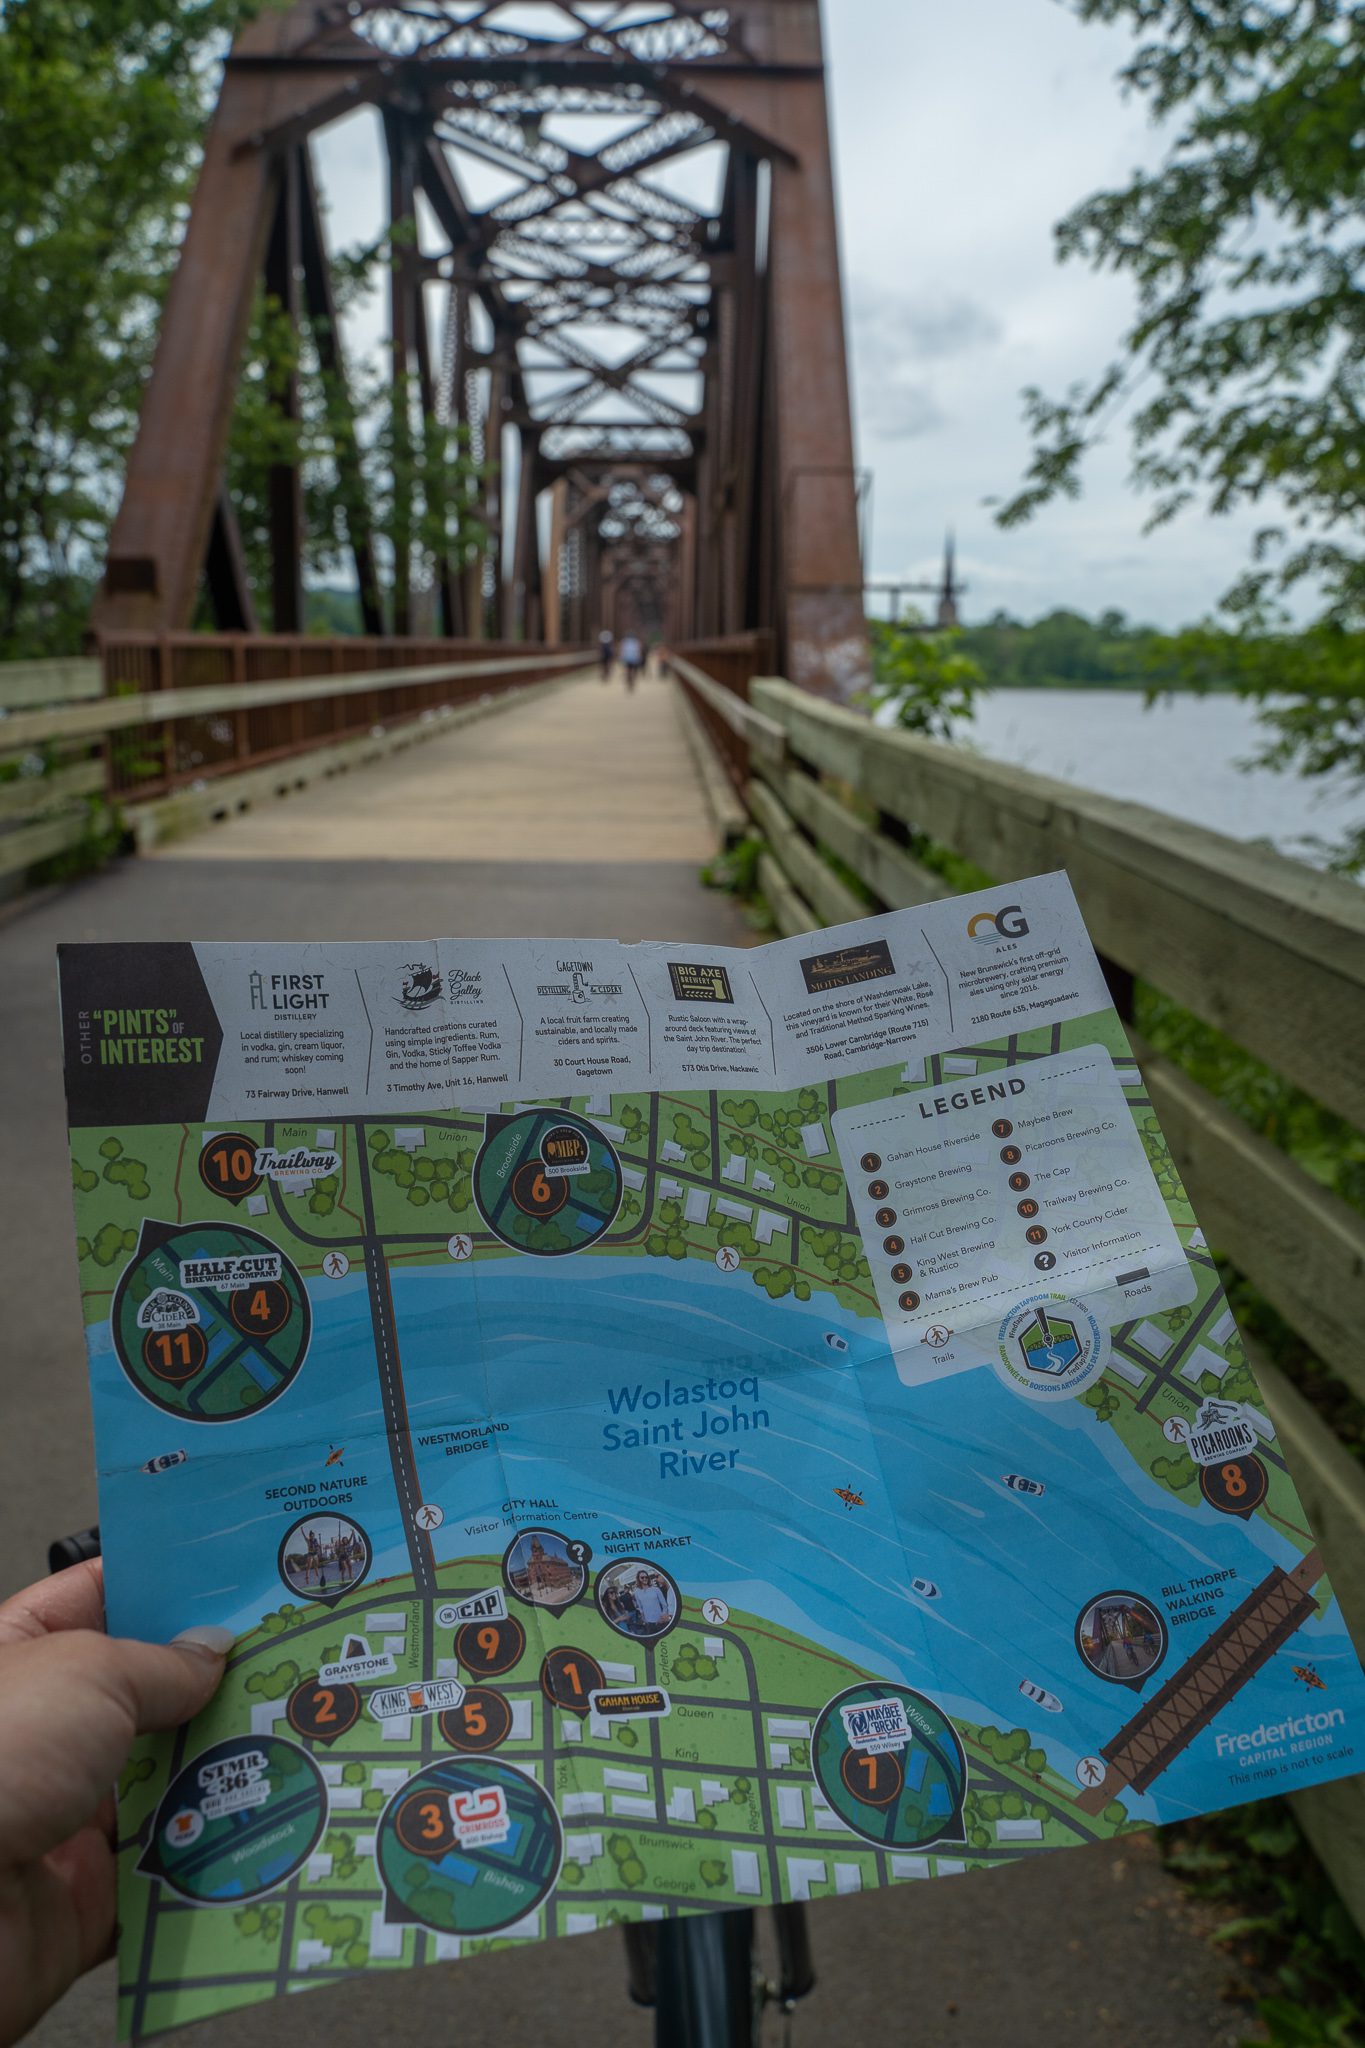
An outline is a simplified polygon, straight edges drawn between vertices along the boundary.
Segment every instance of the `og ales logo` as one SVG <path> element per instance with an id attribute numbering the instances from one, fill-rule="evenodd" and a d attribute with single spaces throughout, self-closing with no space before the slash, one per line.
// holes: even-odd
<path id="1" fill-rule="evenodd" d="M 818 994 L 851 985 L 891 976 L 895 971 L 889 947 L 884 940 L 874 940 L 800 960 L 801 970 L 808 992 Z"/>
<path id="2" fill-rule="evenodd" d="M 968 920 L 966 930 L 968 938 L 979 945 L 997 945 L 1005 941 L 1027 935 L 1031 929 L 1019 905 L 1008 905 L 998 910 L 977 913 Z"/>

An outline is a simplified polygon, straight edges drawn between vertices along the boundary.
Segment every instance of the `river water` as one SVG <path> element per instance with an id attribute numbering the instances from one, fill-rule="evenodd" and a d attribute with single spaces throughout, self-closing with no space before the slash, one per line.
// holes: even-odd
<path id="1" fill-rule="evenodd" d="M 1365 792 L 1338 778 L 1306 778 L 1264 770 L 1243 771 L 1236 765 L 1258 751 L 1262 740 L 1255 706 L 1229 695 L 1176 695 L 1148 707 L 1142 693 L 1110 690 L 1006 690 L 982 695 L 973 721 L 959 728 L 958 739 L 995 758 L 1115 797 L 1148 805 L 1236 838 L 1268 840 L 1283 852 L 1321 864 L 1324 850 L 1303 843 L 1311 838 L 1331 843 L 1365 820 Z"/>

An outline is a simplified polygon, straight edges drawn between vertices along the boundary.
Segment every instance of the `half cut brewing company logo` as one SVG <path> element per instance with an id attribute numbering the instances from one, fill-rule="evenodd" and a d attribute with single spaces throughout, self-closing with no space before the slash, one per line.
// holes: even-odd
<path id="1" fill-rule="evenodd" d="M 812 994 L 824 993 L 841 987 L 892 976 L 895 970 L 889 947 L 884 940 L 872 940 L 861 944 L 802 959 L 800 965 L 806 988 Z"/>
<path id="2" fill-rule="evenodd" d="M 668 970 L 675 999 L 688 1002 L 712 1002 L 732 1004 L 734 999 L 727 970 L 721 965 L 668 962 Z"/>

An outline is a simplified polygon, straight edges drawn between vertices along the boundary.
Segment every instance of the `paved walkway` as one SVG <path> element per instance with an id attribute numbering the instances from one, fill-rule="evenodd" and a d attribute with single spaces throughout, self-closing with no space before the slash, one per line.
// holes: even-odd
<path id="1" fill-rule="evenodd" d="M 655 937 L 744 945 L 753 935 L 732 902 L 699 886 L 698 871 L 714 844 L 666 686 L 648 682 L 633 696 L 592 679 L 307 791 L 26 906 L 0 926 L 0 1123 L 9 1169 L 0 1179 L 5 1318 L 0 1370 L 0 1595 L 39 1574 L 48 1538 L 96 1519 L 56 1026 L 54 948 L 60 940 L 213 937 L 229 939 L 507 935 Z M 817 1908 L 812 1926 L 821 1985 L 797 2026 L 797 2041 L 843 2048 L 914 2039 L 918 2048 L 1096 2048 L 1225 2048 L 1247 2031 L 1218 1995 L 1226 1974 L 1145 1840 Z M 608 1934 L 355 1985 L 213 2022 L 191 2038 L 209 2048 L 362 2048 L 398 2040 L 487 2048 L 646 2048 L 651 2023 L 628 2005 L 620 1947 Z M 87 1978 L 31 2037 L 36 2048 L 94 2048 L 113 2039 L 111 1972 Z"/>

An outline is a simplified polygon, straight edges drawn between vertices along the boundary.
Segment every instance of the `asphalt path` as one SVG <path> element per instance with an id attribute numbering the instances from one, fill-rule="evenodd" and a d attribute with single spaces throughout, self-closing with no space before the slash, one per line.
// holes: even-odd
<path id="1" fill-rule="evenodd" d="M 648 682 L 632 696 L 594 680 L 214 828 L 181 845 L 29 901 L 0 918 L 0 1271 L 5 1311 L 0 1366 L 0 1596 L 40 1574 L 49 1538 L 95 1520 L 96 1498 L 75 1265 L 56 1010 L 55 949 L 60 941 L 138 939 L 329 939 L 435 935 L 660 938 L 745 945 L 754 937 L 733 903 L 698 883 L 713 844 L 666 686 Z M 795 2038 L 831 2048 L 914 2041 L 916 2048 L 1095 2048 L 1230 2048 L 1249 2033 L 1247 2015 L 1221 1998 L 1228 1974 L 1148 1840 L 1140 1836 L 1015 1867 L 822 1903 L 811 1912 L 819 1987 L 797 2016 Z M 191 2038 L 209 2048 L 372 2048 L 395 2041 L 497 2048 L 646 2048 L 652 2022 L 629 2005 L 620 1939 L 612 1932 L 368 1979 L 203 2023 Z M 30 2037 L 36 2048 L 95 2048 L 114 2039 L 112 1965 L 79 1984 Z"/>

